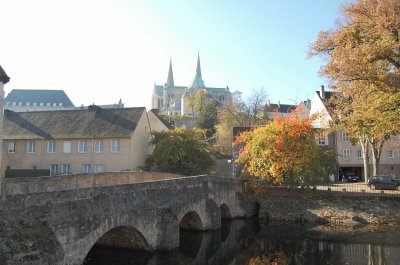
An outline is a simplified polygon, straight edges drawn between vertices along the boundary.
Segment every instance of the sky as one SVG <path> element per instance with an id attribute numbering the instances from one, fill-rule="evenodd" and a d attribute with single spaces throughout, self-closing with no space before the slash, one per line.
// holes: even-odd
<path id="1" fill-rule="evenodd" d="M 319 58 L 307 59 L 308 45 L 314 42 L 319 31 L 333 29 L 344 0 L 242 0 L 184 0 L 0 0 L 0 64 L 11 79 L 5 86 L 6 95 L 13 89 L 57 89 L 64 90 L 76 106 L 94 104 L 112 104 L 122 100 L 126 107 L 151 107 L 151 100 L 154 84 L 163 85 L 167 80 L 169 60 L 172 60 L 175 85 L 186 86 L 194 79 L 198 52 L 200 56 L 202 75 L 207 87 L 229 87 L 231 92 L 240 91 L 246 100 L 254 90 L 265 88 L 271 102 L 293 104 L 313 97 L 313 92 L 326 82 L 317 72 L 324 61 Z"/>

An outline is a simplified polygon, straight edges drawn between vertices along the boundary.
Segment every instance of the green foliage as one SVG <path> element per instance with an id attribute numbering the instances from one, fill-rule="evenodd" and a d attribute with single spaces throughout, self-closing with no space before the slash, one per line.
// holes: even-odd
<path id="1" fill-rule="evenodd" d="M 198 130 L 189 130 L 185 128 L 177 128 L 171 131 L 155 132 L 152 133 L 152 139 L 150 143 L 154 149 L 153 148 L 153 153 L 146 161 L 146 169 L 154 171 L 173 173 L 185 175 L 191 175 L 208 174 L 214 164 L 214 161 L 211 155 L 208 146 L 200 140 L 203 136 L 202 132 Z"/>
<path id="2" fill-rule="evenodd" d="M 337 154 L 333 150 L 329 150 L 320 148 L 317 152 L 313 161 L 309 166 L 304 169 L 300 176 L 299 181 L 297 184 L 303 187 L 309 187 L 321 183 L 326 183 L 330 180 L 328 178 L 330 174 L 333 174 L 338 171 L 337 158 Z"/>
<path id="3" fill-rule="evenodd" d="M 216 131 L 215 126 L 217 122 L 217 109 L 218 103 L 212 99 L 208 99 L 203 105 L 202 110 L 201 110 L 197 119 L 197 125 L 198 127 L 203 129 L 207 129 L 207 137 L 211 137 L 215 132 Z"/>

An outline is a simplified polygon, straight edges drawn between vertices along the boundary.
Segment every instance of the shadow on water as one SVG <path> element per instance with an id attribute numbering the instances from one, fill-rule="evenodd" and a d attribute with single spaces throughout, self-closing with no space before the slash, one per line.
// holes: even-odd
<path id="1" fill-rule="evenodd" d="M 235 220 L 231 221 L 223 221 L 221 230 L 201 232 L 180 230 L 180 248 L 173 251 L 163 252 L 149 252 L 99 247 L 94 247 L 89 253 L 85 261 L 84 265 L 138 264 L 149 265 L 159 264 L 168 265 L 187 264 L 206 265 L 246 265 L 251 259 L 256 264 L 271 264 L 259 262 L 279 260 L 279 265 L 288 264 L 313 265 L 370 264 L 399 265 L 400 255 L 400 227 L 377 227 L 369 226 L 347 227 L 316 227 L 282 224 L 259 225 L 257 220 Z"/>

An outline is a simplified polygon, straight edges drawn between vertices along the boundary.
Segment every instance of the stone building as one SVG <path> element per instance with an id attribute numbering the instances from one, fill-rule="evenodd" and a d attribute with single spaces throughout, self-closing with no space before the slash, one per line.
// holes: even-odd
<path id="1" fill-rule="evenodd" d="M 145 107 L 127 108 L 114 108 L 104 109 L 94 105 L 85 109 L 20 112 L 5 110 L 3 125 L 4 130 L 3 145 L 3 155 L 0 175 L 4 175 L 6 170 L 21 169 L 49 169 L 51 175 L 82 173 L 92 173 L 128 170 L 136 170 L 145 165 L 145 160 L 151 152 L 149 145 L 150 137 L 150 132 L 168 130 L 167 125 L 163 122 L 152 112 L 147 113 Z"/>
<path id="2" fill-rule="evenodd" d="M 352 142 L 349 135 L 344 131 L 329 132 L 329 128 L 332 120 L 327 104 L 327 100 L 336 92 L 326 91 L 323 85 L 320 90 L 315 92 L 310 111 L 310 115 L 316 114 L 320 114 L 320 118 L 314 121 L 313 125 L 319 132 L 316 138 L 317 143 L 322 147 L 334 150 L 337 155 L 337 159 L 339 167 L 339 171 L 336 177 L 336 180 L 342 180 L 342 176 L 353 175 L 357 175 L 360 179 L 364 180 L 364 174 L 363 159 L 361 147 L 357 142 Z M 391 136 L 389 140 L 385 142 L 382 153 L 380 163 L 380 174 L 388 174 L 393 175 L 398 178 L 400 177 L 400 149 L 398 136 Z M 372 171 L 372 158 L 370 158 L 369 165 L 371 173 Z"/>
<path id="3" fill-rule="evenodd" d="M 159 109 L 160 114 L 179 115 L 189 115 L 193 114 L 187 106 L 188 97 L 195 95 L 198 90 L 204 90 L 210 97 L 218 102 L 223 106 L 233 99 L 228 86 L 225 88 L 220 88 L 208 87 L 206 86 L 202 77 L 199 54 L 198 54 L 196 73 L 194 78 L 188 86 L 176 86 L 174 82 L 172 66 L 172 62 L 170 60 L 167 82 L 163 85 L 159 85 L 155 84 L 154 87 L 152 97 L 152 109 Z"/>
<path id="4" fill-rule="evenodd" d="M 1 66 L 0 64 L 0 124 L 3 124 L 3 110 L 4 92 L 4 85 L 9 82 L 10 79 L 5 72 Z M 4 127 L 0 126 L 0 168 L 1 166 L 2 150 L 3 128 Z M 0 180 L 1 178 L 1 173 L 0 175 Z"/>

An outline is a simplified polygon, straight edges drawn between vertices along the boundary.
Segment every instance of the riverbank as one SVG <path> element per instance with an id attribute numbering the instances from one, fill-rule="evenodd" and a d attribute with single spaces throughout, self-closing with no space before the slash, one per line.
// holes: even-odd
<path id="1" fill-rule="evenodd" d="M 371 194 L 350 193 L 292 189 L 284 188 L 270 188 L 261 192 L 256 196 L 253 194 L 249 195 L 249 199 L 259 202 L 259 218 L 267 222 L 278 222 L 301 223 L 319 224 L 346 225 L 366 224 L 387 225 L 400 225 L 400 196 L 379 196 Z"/>

